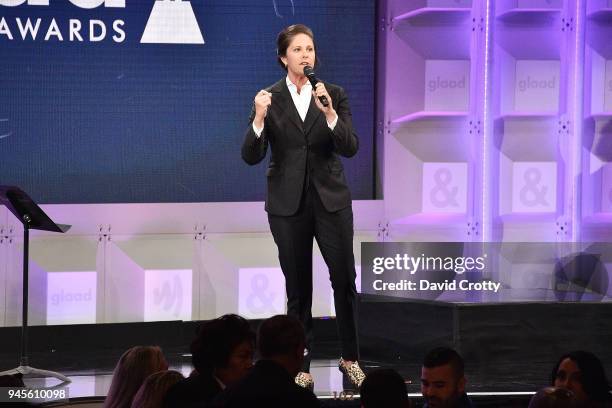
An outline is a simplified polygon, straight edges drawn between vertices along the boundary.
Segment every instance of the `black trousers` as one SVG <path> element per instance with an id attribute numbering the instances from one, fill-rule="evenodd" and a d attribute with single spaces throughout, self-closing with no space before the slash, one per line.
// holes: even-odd
<path id="1" fill-rule="evenodd" d="M 286 282 L 287 306 L 287 314 L 297 317 L 303 323 L 306 333 L 306 347 L 308 351 L 305 360 L 303 371 L 309 372 L 313 336 L 312 329 L 312 261 L 313 237 L 316 241 L 329 270 L 334 299 L 338 332 L 341 343 L 341 356 L 346 360 L 354 361 L 359 359 L 356 316 L 357 310 L 356 274 L 353 247 L 353 215 L 351 206 L 331 214 L 325 209 L 314 186 L 309 186 L 304 193 L 298 212 L 291 216 L 277 216 L 268 214 L 270 228 L 279 252 L 279 260 Z"/>

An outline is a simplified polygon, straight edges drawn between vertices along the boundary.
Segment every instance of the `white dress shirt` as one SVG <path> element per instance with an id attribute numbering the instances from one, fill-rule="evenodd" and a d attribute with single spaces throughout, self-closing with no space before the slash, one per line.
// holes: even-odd
<path id="1" fill-rule="evenodd" d="M 309 108 L 312 95 L 312 86 L 309 81 L 303 85 L 299 94 L 297 91 L 297 86 L 291 82 L 288 76 L 286 78 L 286 83 L 295 106 L 302 121 L 305 121 L 306 116 Z M 258 130 L 253 121 L 252 127 L 257 137 L 260 137 L 264 127 Z M 327 123 L 329 128 L 333 131 L 337 123 L 338 117 L 336 114 L 336 118 L 331 123 Z"/>

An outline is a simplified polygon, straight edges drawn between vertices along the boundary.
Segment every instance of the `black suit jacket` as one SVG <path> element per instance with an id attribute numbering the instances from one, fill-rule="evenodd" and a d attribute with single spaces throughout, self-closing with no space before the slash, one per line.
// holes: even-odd
<path id="1" fill-rule="evenodd" d="M 222 392 L 222 388 L 212 375 L 198 375 L 196 374 L 182 380 L 173 385 L 167 392 L 162 405 L 166 408 L 198 408 L 203 407 L 210 403 L 215 397 Z"/>
<path id="2" fill-rule="evenodd" d="M 292 215 L 298 210 L 307 177 L 309 181 L 316 189 L 326 210 L 330 212 L 338 211 L 351 205 L 351 196 L 343 171 L 343 166 L 338 156 L 351 157 L 356 154 L 359 145 L 358 138 L 353 129 L 348 99 L 342 88 L 332 84 L 325 83 L 326 88 L 332 99 L 333 106 L 338 116 L 338 121 L 333 131 L 328 127 L 325 116 L 316 106 L 312 97 L 306 119 L 302 121 L 292 100 L 285 78 L 265 89 L 272 93 L 272 101 L 267 113 L 262 134 L 258 139 L 252 127 L 255 111 L 253 106 L 242 149 L 242 159 L 252 166 L 264 159 L 269 145 L 271 152 L 271 156 L 266 175 L 268 184 L 265 210 L 272 215 L 287 216 Z"/>
<path id="3" fill-rule="evenodd" d="M 217 408 L 243 408 L 247 407 L 278 408 L 318 408 L 320 405 L 315 395 L 310 391 L 297 385 L 289 373 L 281 366 L 270 360 L 259 360 L 248 374 L 237 383 L 228 388 L 216 397 L 211 406 Z"/>

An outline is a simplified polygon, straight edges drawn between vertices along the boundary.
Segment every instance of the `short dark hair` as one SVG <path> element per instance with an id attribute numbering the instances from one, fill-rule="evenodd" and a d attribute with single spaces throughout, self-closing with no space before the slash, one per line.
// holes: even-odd
<path id="1" fill-rule="evenodd" d="M 457 379 L 464 377 L 464 362 L 462 358 L 454 349 L 446 347 L 438 347 L 429 351 L 426 355 L 423 362 L 423 366 L 427 368 L 432 368 L 446 365 L 450 365 Z"/>
<path id="2" fill-rule="evenodd" d="M 289 46 L 294 37 L 300 34 L 304 34 L 310 37 L 313 42 L 313 45 L 316 53 L 316 44 L 313 32 L 310 28 L 305 25 L 301 24 L 295 24 L 289 26 L 285 28 L 278 34 L 277 39 L 277 61 L 286 72 L 287 68 L 283 62 L 282 63 L 281 57 L 286 57 L 286 53 Z M 315 69 L 319 64 L 319 60 L 318 55 L 315 59 Z"/>
<path id="3" fill-rule="evenodd" d="M 192 355 L 192 362 L 196 370 L 201 374 L 212 374 L 216 368 L 226 367 L 229 361 L 230 356 L 234 349 L 245 342 L 250 342 L 254 347 L 255 341 L 255 334 L 251 328 L 247 320 L 235 314 L 227 314 L 215 319 L 204 323 L 200 326 L 197 336 L 193 341 L 190 348 Z"/>
<path id="4" fill-rule="evenodd" d="M 554 385 L 558 370 L 563 360 L 567 358 L 575 362 L 580 370 L 581 376 L 581 382 L 585 392 L 589 398 L 595 401 L 608 401 L 612 400 L 610 393 L 611 388 L 604 369 L 603 365 L 597 356 L 587 351 L 577 350 L 565 354 L 559 358 L 551 373 L 550 384 Z"/>
<path id="5" fill-rule="evenodd" d="M 262 322 L 258 330 L 258 349 L 262 358 L 268 358 L 281 355 L 290 355 L 294 353 L 297 348 L 305 343 L 305 333 L 302 324 L 294 317 L 286 315 L 276 315 Z"/>
<path id="6" fill-rule="evenodd" d="M 393 408 L 404 408 L 409 406 L 406 384 L 404 380 L 398 372 L 392 369 L 379 369 L 368 372 L 360 388 L 360 399 L 364 408 L 374 408 L 378 407 Z"/>

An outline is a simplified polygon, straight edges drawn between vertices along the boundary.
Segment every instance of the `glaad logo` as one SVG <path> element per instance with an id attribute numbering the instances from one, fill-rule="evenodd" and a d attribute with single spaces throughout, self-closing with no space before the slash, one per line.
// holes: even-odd
<path id="1" fill-rule="evenodd" d="M 67 40 L 71 42 L 82 42 L 86 39 L 90 42 L 98 42 L 107 38 L 107 26 L 111 25 L 114 32 L 112 40 L 117 43 L 123 42 L 127 36 L 124 30 L 125 21 L 118 19 L 108 22 L 98 19 L 91 19 L 84 24 L 80 19 L 72 18 L 65 21 L 53 18 L 49 21 L 41 18 L 32 19 L 28 17 L 24 19 L 17 17 L 12 28 L 3 16 L 0 20 L 0 40 L 4 35 L 9 40 L 14 40 L 13 32 L 18 32 L 23 41 L 28 40 L 34 41 L 43 37 L 38 35 L 43 23 L 45 32 L 44 41 L 49 41 L 53 39 L 60 42 Z M 75 6 L 82 9 L 93 9 L 103 5 L 108 8 L 125 8 L 125 0 L 68 0 Z M 14 7 L 26 4 L 30 6 L 49 6 L 49 0 L 0 0 L 0 6 Z M 83 26 L 88 27 L 83 30 Z"/>
<path id="2" fill-rule="evenodd" d="M 10 41 L 20 36 L 22 41 L 44 39 L 44 41 L 97 42 L 110 38 L 117 43 L 123 43 L 126 39 L 125 20 L 114 18 L 111 22 L 100 19 L 92 19 L 85 21 L 74 18 L 63 20 L 58 17 L 47 20 L 40 18 L 24 18 L 16 17 L 13 21 L 0 17 L 0 40 L 4 37 Z M 181 0 L 156 0 L 140 41 L 142 43 L 185 44 L 204 44 L 204 40 L 190 2 Z M 108 8 L 126 8 L 126 0 L 66 0 L 75 6 L 82 9 L 95 9 L 101 6 Z M 15 7 L 23 5 L 32 6 L 49 6 L 49 0 L 0 0 L 0 6 Z M 111 26 L 114 33 L 111 37 L 106 35 Z M 44 35 L 39 31 L 45 31 Z"/>
<path id="3" fill-rule="evenodd" d="M 63 288 L 59 293 L 55 293 L 51 295 L 51 303 L 53 306 L 57 306 L 61 303 L 91 302 L 92 300 L 92 290 L 90 289 L 86 292 L 66 292 Z"/>
<path id="4" fill-rule="evenodd" d="M 464 76 L 459 80 L 447 79 L 443 79 L 439 76 L 437 76 L 436 79 L 433 79 L 428 82 L 428 86 L 429 92 L 434 92 L 440 89 L 464 89 L 466 86 L 466 77 Z"/>
<path id="5" fill-rule="evenodd" d="M 146 26 L 140 42 L 144 43 L 187 44 L 204 44 L 204 40 L 190 2 L 179 0 L 156 0 Z"/>
<path id="6" fill-rule="evenodd" d="M 524 92 L 530 89 L 556 89 L 556 76 L 553 76 L 550 80 L 542 79 L 537 79 L 530 77 L 532 76 L 527 76 L 527 78 L 519 80 L 518 83 L 519 91 Z"/>
<path id="7" fill-rule="evenodd" d="M 173 278 L 172 282 L 165 280 L 161 288 L 155 288 L 154 293 L 154 304 L 167 312 L 171 310 L 174 305 L 173 313 L 176 317 L 180 315 L 183 299 L 182 286 L 179 277 L 175 275 Z"/>
<path id="8" fill-rule="evenodd" d="M 107 7 L 114 7 L 125 8 L 125 0 L 69 0 L 71 3 L 80 8 L 89 9 L 96 8 L 104 4 L 106 8 Z M 19 6 L 27 2 L 28 5 L 33 6 L 49 6 L 49 0 L 0 0 L 0 5 L 5 6 L 12 7 Z"/>

